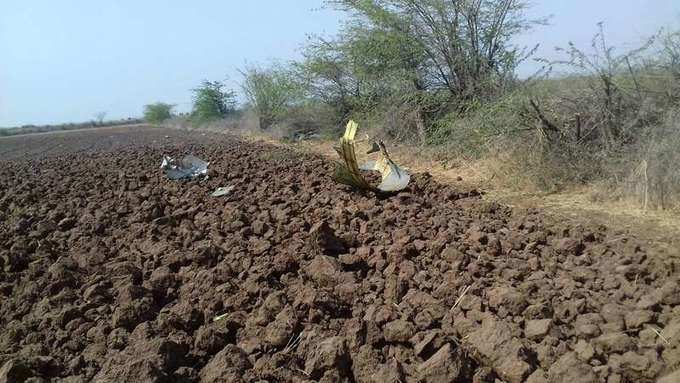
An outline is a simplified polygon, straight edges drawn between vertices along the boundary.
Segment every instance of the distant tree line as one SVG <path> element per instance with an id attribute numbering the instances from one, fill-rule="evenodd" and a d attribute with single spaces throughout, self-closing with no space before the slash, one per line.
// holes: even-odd
<path id="1" fill-rule="evenodd" d="M 30 124 L 9 128 L 0 128 L 0 136 L 9 136 L 23 134 L 41 133 L 45 132 L 83 129 L 92 128 L 118 126 L 144 123 L 144 119 L 134 118 L 130 118 L 114 120 L 98 120 L 95 114 L 95 120 L 87 122 L 77 123 L 69 123 L 50 125 L 34 125 Z"/>

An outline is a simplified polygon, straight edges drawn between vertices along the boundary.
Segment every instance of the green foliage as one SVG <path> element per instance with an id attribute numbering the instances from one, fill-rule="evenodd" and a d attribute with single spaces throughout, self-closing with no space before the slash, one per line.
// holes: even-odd
<path id="1" fill-rule="evenodd" d="M 160 102 L 146 105 L 144 107 L 144 117 L 145 121 L 152 123 L 158 124 L 164 122 L 172 117 L 172 110 L 174 107 L 174 105 Z"/>
<path id="2" fill-rule="evenodd" d="M 242 86 L 244 92 L 251 106 L 258 116 L 261 129 L 268 129 L 275 123 L 282 120 L 288 110 L 302 101 L 303 95 L 303 88 L 292 70 L 278 65 L 272 65 L 271 67 L 265 68 L 253 66 L 249 66 L 241 71 L 244 80 Z"/>
<path id="3" fill-rule="evenodd" d="M 217 81 L 210 81 L 204 80 L 200 86 L 192 90 L 194 94 L 193 101 L 193 108 L 191 114 L 191 119 L 199 123 L 204 123 L 212 120 L 224 118 L 235 112 L 236 98 L 234 91 L 225 90 L 224 83 Z"/>
<path id="4" fill-rule="evenodd" d="M 512 0 L 491 1 L 487 0 L 426 0 L 334 0 L 327 3 L 349 13 L 351 18 L 340 39 L 348 44 L 351 56 L 358 59 L 362 69 L 377 69 L 376 73 L 399 74 L 402 79 L 410 81 L 416 90 L 447 89 L 453 96 L 466 99 L 483 96 L 504 89 L 513 82 L 515 67 L 528 56 L 525 50 L 513 46 L 512 39 L 519 34 L 531 28 L 537 21 L 527 20 L 523 13 L 527 6 L 524 1 Z"/>
<path id="5" fill-rule="evenodd" d="M 401 104 L 411 98 L 414 93 L 422 89 L 418 82 L 417 65 L 419 51 L 416 46 L 402 35 L 383 29 L 373 28 L 360 22 L 355 22 L 347 25 L 343 32 L 334 40 L 328 40 L 318 37 L 311 40 L 304 53 L 305 60 L 297 66 L 308 85 L 309 95 L 334 107 L 340 116 L 339 120 L 346 119 L 353 113 L 362 113 L 385 104 L 391 104 L 395 101 Z"/>
<path id="6" fill-rule="evenodd" d="M 513 136 L 530 129 L 525 126 L 526 120 L 522 113 L 526 97 L 526 92 L 518 90 L 492 101 L 482 102 L 478 100 L 472 100 L 458 104 L 457 110 L 446 115 L 436 121 L 428 132 L 427 143 L 431 145 L 446 145 L 467 156 L 472 155 L 476 157 L 485 153 L 489 143 L 503 136 Z"/>
<path id="7" fill-rule="evenodd" d="M 312 37 L 303 52 L 304 60 L 293 66 L 306 86 L 306 98 L 325 103 L 337 112 L 334 124 L 353 117 L 376 118 L 376 124 L 382 126 L 387 135 L 399 139 L 414 139 L 424 143 L 440 118 L 453 113 L 460 114 L 470 102 L 492 100 L 516 86 L 515 67 L 532 52 L 512 46 L 512 38 L 529 29 L 537 22 L 526 19 L 523 14 L 526 5 L 523 1 L 513 0 L 492 1 L 486 0 L 465 1 L 461 0 L 332 0 L 326 4 L 347 13 L 348 18 L 341 32 L 335 38 Z"/>

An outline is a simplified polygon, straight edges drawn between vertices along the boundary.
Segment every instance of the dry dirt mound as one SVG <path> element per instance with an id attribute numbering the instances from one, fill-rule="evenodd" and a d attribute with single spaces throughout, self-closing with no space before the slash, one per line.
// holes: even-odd
<path id="1" fill-rule="evenodd" d="M 600 227 L 546 226 L 539 211 L 518 212 L 481 200 L 476 192 L 464 192 L 435 183 L 427 174 L 417 174 L 408 190 L 387 198 L 353 192 L 331 180 L 332 163 L 261 144 L 246 144 L 225 136 L 148 130 L 111 137 L 105 131 L 82 134 L 46 151 L 35 147 L 54 143 L 23 138 L 25 150 L 7 151 L 0 174 L 0 381 L 66 381 L 343 382 L 522 382 L 653 381 L 680 368 L 680 295 L 677 262 L 656 257 L 633 238 Z M 211 162 L 209 181 L 167 181 L 158 168 L 161 154 L 179 155 L 191 152 Z M 218 198 L 208 196 L 217 186 L 235 185 L 232 195 Z"/>

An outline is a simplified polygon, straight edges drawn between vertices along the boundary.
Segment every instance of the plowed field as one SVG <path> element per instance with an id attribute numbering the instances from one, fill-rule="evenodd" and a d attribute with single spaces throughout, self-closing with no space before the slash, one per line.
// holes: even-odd
<path id="1" fill-rule="evenodd" d="M 540 210 L 518 211 L 482 199 L 478 192 L 436 183 L 428 174 L 415 174 L 408 189 L 388 197 L 354 191 L 332 180 L 332 162 L 261 143 L 247 143 L 227 135 L 136 127 L 0 138 L 0 382 L 86 382 L 495 382 L 651 382 L 680 368 L 680 293 L 678 264 L 655 254 L 647 245 L 624 233 L 615 233 L 605 227 L 548 222 Z M 163 153 L 177 157 L 191 153 L 210 162 L 208 180 L 170 181 L 159 168 Z M 227 197 L 209 196 L 219 186 L 235 186 Z M 677 371 L 667 382 L 680 381 Z"/>

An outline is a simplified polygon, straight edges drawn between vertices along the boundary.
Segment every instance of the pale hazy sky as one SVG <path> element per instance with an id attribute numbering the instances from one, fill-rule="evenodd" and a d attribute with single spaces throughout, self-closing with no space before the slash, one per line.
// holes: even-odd
<path id="1" fill-rule="evenodd" d="M 339 27 L 341 14 L 321 9 L 322 0 L 278 0 L 182 0 L 0 0 L 0 126 L 88 121 L 98 112 L 107 111 L 107 119 L 141 115 L 143 104 L 159 101 L 177 104 L 180 110 L 189 109 L 191 97 L 190 89 L 203 79 L 218 80 L 228 79 L 229 86 L 238 88 L 238 71 L 246 62 L 261 63 L 273 59 L 288 60 L 298 58 L 308 33 L 334 34 Z M 518 40 L 523 45 L 543 44 L 538 55 L 551 57 L 555 45 L 565 46 L 568 40 L 587 48 L 599 21 L 604 21 L 610 42 L 618 46 L 633 46 L 664 25 L 680 29 L 680 0 L 534 0 L 531 17 L 552 16 L 549 24 Z"/>

